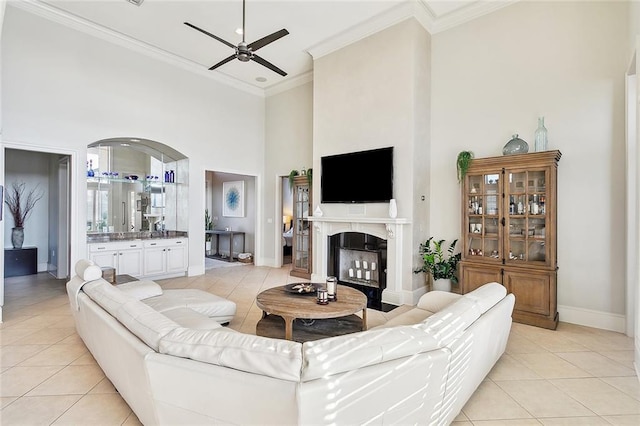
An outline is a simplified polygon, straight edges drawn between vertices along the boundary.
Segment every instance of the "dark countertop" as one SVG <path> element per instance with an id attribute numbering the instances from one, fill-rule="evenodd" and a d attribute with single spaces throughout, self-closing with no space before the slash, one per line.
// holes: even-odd
<path id="1" fill-rule="evenodd" d="M 141 232 L 124 232 L 102 233 L 87 233 L 87 243 L 96 243 L 120 241 L 145 240 L 154 239 L 166 239 L 188 237 L 188 232 L 184 231 L 145 231 Z"/>

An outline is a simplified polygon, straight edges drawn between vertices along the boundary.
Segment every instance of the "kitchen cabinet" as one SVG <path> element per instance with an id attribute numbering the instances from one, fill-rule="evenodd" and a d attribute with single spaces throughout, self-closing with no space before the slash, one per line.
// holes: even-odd
<path id="1" fill-rule="evenodd" d="M 144 244 L 144 276 L 150 276 L 180 273 L 187 270 L 188 252 L 188 240 L 184 238 L 174 239 L 146 241 Z"/>
<path id="2" fill-rule="evenodd" d="M 557 303 L 557 167 L 561 154 L 558 150 L 505 156 L 473 159 L 462 186 L 462 258 L 460 263 L 459 288 L 460 293 L 467 293 L 488 282 L 495 281 L 504 285 L 516 298 L 513 316 L 514 321 L 555 330 L 558 322 Z"/>
<path id="3" fill-rule="evenodd" d="M 114 242 L 89 244 L 89 257 L 93 262 L 102 267 L 114 267 L 117 275 L 130 275 L 135 277 L 139 277 L 143 275 L 143 256 L 142 258 L 143 247 L 141 241 L 125 241 L 121 242 Z"/>

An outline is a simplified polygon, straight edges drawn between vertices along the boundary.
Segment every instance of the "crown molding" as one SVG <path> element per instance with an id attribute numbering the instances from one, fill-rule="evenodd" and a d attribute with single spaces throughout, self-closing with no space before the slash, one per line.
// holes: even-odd
<path id="1" fill-rule="evenodd" d="M 451 12 L 435 18 L 433 27 L 430 33 L 435 34 L 447 30 L 480 17 L 491 13 L 520 1 L 521 0 L 485 0 L 472 3 L 455 10 Z M 433 14 L 425 0 L 417 0 L 421 3 Z"/>
<path id="2" fill-rule="evenodd" d="M 428 30 L 427 26 L 431 26 L 432 19 L 429 17 L 425 8 L 418 6 L 417 0 L 410 0 L 392 8 L 387 11 L 373 17 L 326 40 L 308 48 L 307 51 L 315 60 L 374 34 L 389 27 L 412 17 L 417 17 L 419 14 L 421 18 L 417 20 Z"/>
<path id="3" fill-rule="evenodd" d="M 10 5 L 62 25 L 129 49 L 210 79 L 220 83 L 257 96 L 264 97 L 265 93 L 263 89 L 244 83 L 220 73 L 214 73 L 197 63 L 135 39 L 118 32 L 36 0 L 14 0 L 7 3 Z"/>
<path id="4" fill-rule="evenodd" d="M 265 96 L 267 97 L 279 94 L 286 91 L 302 85 L 307 83 L 313 81 L 313 71 L 309 71 L 304 73 L 273 85 L 265 89 Z"/>

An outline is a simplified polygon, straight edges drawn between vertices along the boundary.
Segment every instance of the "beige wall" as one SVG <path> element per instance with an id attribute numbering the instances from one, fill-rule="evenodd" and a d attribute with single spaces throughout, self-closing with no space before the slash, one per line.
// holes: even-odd
<path id="1" fill-rule="evenodd" d="M 428 177 L 416 179 L 417 175 L 426 176 L 425 171 L 415 169 L 417 165 L 429 164 L 429 64 L 430 35 L 413 19 L 409 19 L 314 61 L 314 142 L 313 157 L 317 180 L 321 172 L 320 160 L 322 156 L 394 146 L 394 194 L 398 207 L 398 217 L 413 220 L 415 214 L 421 214 L 422 205 L 417 205 L 418 193 L 427 195 Z M 411 225 L 408 231 L 411 237 L 403 239 L 403 262 L 403 290 L 411 290 L 424 286 L 424 280 L 411 274 L 413 255 L 420 237 Z M 357 206 L 342 204 L 325 204 L 321 206 L 326 217 L 348 217 L 353 209 L 364 209 L 359 216 L 372 217 L 388 217 L 388 203 L 371 203 Z M 314 207 L 320 203 L 320 186 L 313 185 Z M 345 173 L 345 184 L 349 185 L 349 176 Z M 314 262 L 314 272 L 322 274 L 326 271 L 318 271 Z"/>
<path id="2" fill-rule="evenodd" d="M 445 238 L 459 235 L 460 207 L 459 187 L 455 178 L 455 157 L 460 150 L 473 150 L 477 157 L 500 155 L 503 146 L 515 131 L 532 146 L 537 115 L 544 115 L 549 133 L 549 148 L 562 150 L 563 156 L 559 164 L 558 246 L 558 302 L 561 307 L 561 319 L 603 313 L 624 314 L 624 148 L 624 75 L 628 60 L 627 40 L 629 4 L 622 2 L 520 2 L 489 15 L 433 36 L 432 161 L 432 183 L 431 228 L 440 230 Z"/>
<path id="3" fill-rule="evenodd" d="M 264 192 L 264 221 L 263 258 L 261 262 L 266 265 L 277 267 L 281 265 L 280 261 L 282 248 L 281 239 L 282 219 L 281 200 L 283 195 L 281 176 L 288 176 L 292 169 L 300 170 L 304 167 L 309 169 L 312 164 L 312 123 L 313 89 L 312 83 L 310 82 L 282 93 L 268 97 L 266 101 L 265 173 Z"/>

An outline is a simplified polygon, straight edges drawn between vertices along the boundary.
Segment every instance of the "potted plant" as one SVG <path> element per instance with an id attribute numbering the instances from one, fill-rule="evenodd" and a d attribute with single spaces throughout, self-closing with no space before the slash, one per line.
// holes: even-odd
<path id="1" fill-rule="evenodd" d="M 295 170 L 291 170 L 288 176 L 290 190 L 293 192 L 294 182 L 295 177 L 301 175 L 300 171 L 293 169 Z M 311 186 L 313 173 L 312 168 L 307 169 L 303 169 L 302 175 L 308 176 L 307 177 L 307 181 L 308 179 L 309 186 Z"/>
<path id="2" fill-rule="evenodd" d="M 461 253 L 454 254 L 457 239 L 450 243 L 445 252 L 443 251 L 445 240 L 434 240 L 434 237 L 430 237 L 425 243 L 421 243 L 419 247 L 419 253 L 423 262 L 422 266 L 414 270 L 414 273 L 427 273 L 427 287 L 429 292 L 432 289 L 450 291 L 451 287 L 451 283 L 458 284 L 457 273 L 457 265 L 461 258 Z M 429 282 L 429 277 L 431 280 L 432 287 Z"/>
<path id="3" fill-rule="evenodd" d="M 469 151 L 462 151 L 458 154 L 456 162 L 458 182 L 462 183 L 467 173 L 469 167 L 474 156 L 473 152 Z"/>
<path id="4" fill-rule="evenodd" d="M 24 182 L 19 183 L 13 182 L 11 188 L 6 192 L 5 201 L 14 220 L 14 225 L 11 236 L 13 247 L 17 249 L 21 249 L 24 241 L 24 225 L 26 221 L 30 216 L 34 207 L 44 194 L 42 190 L 40 190 L 38 185 L 27 193 L 25 197 L 26 183 Z"/>

